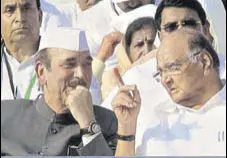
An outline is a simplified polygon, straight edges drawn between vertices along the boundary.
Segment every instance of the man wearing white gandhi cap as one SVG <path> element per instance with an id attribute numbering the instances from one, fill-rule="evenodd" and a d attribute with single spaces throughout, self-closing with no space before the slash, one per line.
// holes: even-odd
<path id="1" fill-rule="evenodd" d="M 68 49 L 78 51 L 84 51 L 89 53 L 89 49 L 84 31 L 78 32 L 73 32 L 70 34 L 67 33 L 67 31 L 72 30 L 64 28 L 66 29 L 66 30 L 55 33 L 60 30 L 56 29 L 53 30 L 53 29 L 46 33 L 42 39 L 40 44 L 39 51 L 41 51 L 46 48 L 56 47 L 57 46 L 64 49 Z M 90 90 L 92 95 L 92 100 L 93 104 L 98 105 L 101 103 L 101 92 L 99 83 L 97 81 L 93 75 L 92 77 Z M 60 37 L 61 38 L 56 38 L 56 37 Z M 77 39 L 74 38 L 77 37 Z"/>
<path id="2" fill-rule="evenodd" d="M 1 106 L 2 113 L 1 118 L 2 119 L 1 126 L 3 132 L 1 134 L 1 155 L 50 155 L 52 156 L 59 155 L 101 156 L 113 155 L 111 148 L 115 146 L 113 139 L 117 130 L 116 119 L 113 112 L 100 107 L 92 105 L 92 99 L 89 90 L 92 75 L 91 66 L 92 59 L 89 53 L 84 32 L 78 29 L 58 28 L 49 31 L 41 38 L 40 47 L 36 59 L 36 64 L 35 69 L 38 80 L 43 92 L 35 101 L 27 100 L 2 101 Z M 111 147 L 107 146 L 110 142 Z"/>

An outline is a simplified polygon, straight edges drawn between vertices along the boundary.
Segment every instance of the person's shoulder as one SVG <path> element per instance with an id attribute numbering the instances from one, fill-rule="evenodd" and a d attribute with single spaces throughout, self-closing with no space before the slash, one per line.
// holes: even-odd
<path id="1" fill-rule="evenodd" d="M 117 130 L 117 119 L 113 111 L 110 110 L 103 107 L 98 106 L 94 106 L 94 111 L 96 119 L 96 120 L 100 125 L 102 129 L 103 134 L 109 136 L 115 134 Z"/>
<path id="2" fill-rule="evenodd" d="M 32 100 L 19 99 L 17 100 L 2 100 L 1 103 L 1 117 L 2 119 L 6 117 L 14 115 L 14 113 L 22 110 L 23 111 L 29 108 L 30 107 L 34 107 L 33 104 L 34 106 L 34 101 Z"/>
<path id="3" fill-rule="evenodd" d="M 34 101 L 32 100 L 20 99 L 16 99 L 18 100 L 2 100 L 1 103 L 1 108 L 15 108 L 19 106 L 24 106 L 34 104 Z"/>

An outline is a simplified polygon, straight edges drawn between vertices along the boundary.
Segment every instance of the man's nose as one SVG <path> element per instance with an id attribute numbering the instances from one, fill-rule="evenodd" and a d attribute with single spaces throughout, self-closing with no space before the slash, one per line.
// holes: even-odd
<path id="1" fill-rule="evenodd" d="M 163 73 L 161 77 L 162 84 L 165 86 L 166 86 L 171 83 L 171 79 L 172 80 L 170 75 Z"/>
<path id="2" fill-rule="evenodd" d="M 83 79 L 85 75 L 84 69 L 83 66 L 80 65 L 78 66 L 74 69 L 74 77 L 79 77 L 77 78 Z"/>
<path id="3" fill-rule="evenodd" d="M 16 23 L 17 22 L 23 22 L 21 23 L 25 22 L 25 17 L 26 19 L 25 15 L 26 16 L 23 10 L 18 8 L 17 8 L 15 12 Z"/>

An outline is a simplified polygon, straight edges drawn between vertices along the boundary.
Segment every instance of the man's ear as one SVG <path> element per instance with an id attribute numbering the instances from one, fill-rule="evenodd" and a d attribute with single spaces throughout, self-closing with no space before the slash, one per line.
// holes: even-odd
<path id="1" fill-rule="evenodd" d="M 40 85 L 43 86 L 46 84 L 46 78 L 45 73 L 46 69 L 44 65 L 40 62 L 38 62 L 40 61 L 36 62 L 35 69 L 38 80 Z"/>
<path id="2" fill-rule="evenodd" d="M 203 27 L 203 33 L 208 40 L 210 44 L 212 44 L 214 39 L 212 35 L 211 36 L 210 28 L 210 24 L 208 20 L 206 20 L 206 22 L 204 26 Z"/>
<path id="3" fill-rule="evenodd" d="M 212 68 L 213 68 L 213 62 L 212 57 L 208 52 L 204 51 L 204 52 L 200 54 L 200 58 L 202 63 L 204 72 L 204 76 L 207 76 Z"/>

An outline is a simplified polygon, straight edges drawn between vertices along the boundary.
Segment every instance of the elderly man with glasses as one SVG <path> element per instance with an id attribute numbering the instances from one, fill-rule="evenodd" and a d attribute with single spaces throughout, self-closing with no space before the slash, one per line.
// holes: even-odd
<path id="1" fill-rule="evenodd" d="M 156 12 L 155 19 L 157 23 L 159 31 L 159 36 L 161 41 L 167 36 L 173 32 L 181 28 L 188 28 L 196 30 L 204 34 L 205 36 L 215 49 L 218 53 L 220 61 L 220 75 L 226 77 L 223 75 L 226 71 L 225 61 L 226 62 L 225 58 L 226 54 L 225 35 L 225 22 L 224 17 L 222 22 L 220 22 L 220 14 L 224 15 L 223 6 L 221 6 L 220 2 L 216 1 L 192 0 L 162 0 L 158 7 Z M 222 34 L 219 33 L 221 29 Z"/>
<path id="2" fill-rule="evenodd" d="M 188 156 L 197 155 L 204 156 L 219 155 L 217 156 L 225 155 L 226 151 L 225 139 L 226 133 L 226 92 L 225 81 L 220 79 L 219 74 L 219 59 L 215 51 L 204 36 L 201 33 L 187 29 L 186 31 L 181 29 L 174 32 L 163 40 L 157 52 L 157 72 L 155 76 L 163 85 L 172 99 L 177 104 L 173 104 L 169 102 L 161 104 L 154 108 L 156 117 L 152 116 L 146 119 L 152 119 L 156 118 L 160 121 L 148 127 L 143 136 L 143 140 L 139 147 L 135 150 L 135 141 L 132 139 L 118 140 L 117 152 L 118 156 L 124 156 L 129 153 L 138 155 L 149 156 Z M 138 114 L 140 110 L 140 98 L 138 94 L 128 95 L 131 90 L 129 85 L 120 87 L 117 95 L 114 99 L 112 103 L 113 108 L 118 119 L 118 124 L 125 127 L 123 132 L 119 130 L 121 135 L 131 138 L 136 135 L 136 122 Z M 156 103 L 150 102 L 151 106 Z"/>

